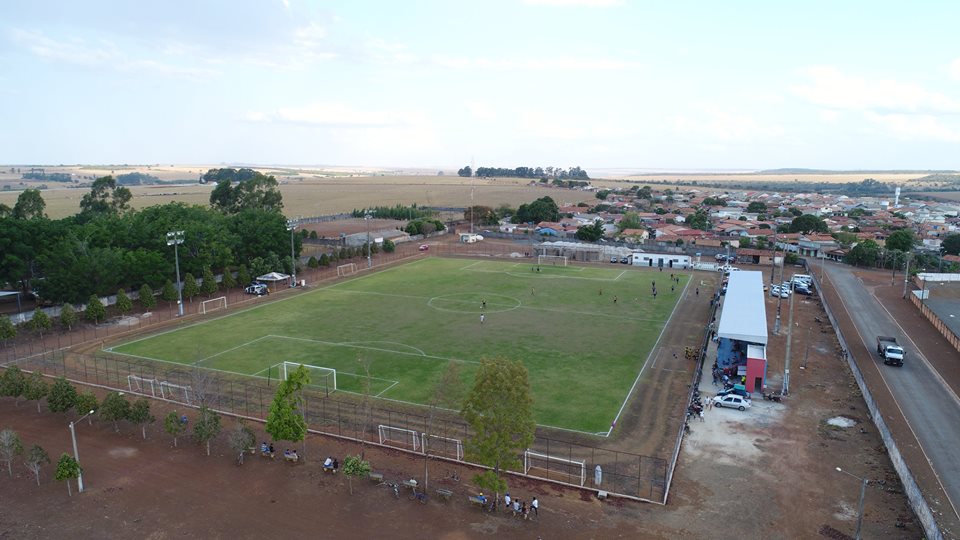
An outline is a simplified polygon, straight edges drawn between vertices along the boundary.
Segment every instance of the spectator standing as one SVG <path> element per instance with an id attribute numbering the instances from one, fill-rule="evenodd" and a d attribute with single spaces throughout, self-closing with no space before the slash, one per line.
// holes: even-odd
<path id="1" fill-rule="evenodd" d="M 532 501 L 530 506 L 533 512 L 534 516 L 539 517 L 538 511 L 539 505 L 539 503 L 537 497 L 533 497 Z"/>

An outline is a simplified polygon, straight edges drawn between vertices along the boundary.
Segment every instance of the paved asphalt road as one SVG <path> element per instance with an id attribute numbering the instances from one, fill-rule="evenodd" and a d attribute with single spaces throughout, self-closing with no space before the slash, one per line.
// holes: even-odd
<path id="1" fill-rule="evenodd" d="M 862 369 L 868 369 L 867 360 L 877 365 L 882 378 L 897 402 L 948 497 L 955 513 L 960 503 L 960 402 L 954 394 L 948 391 L 915 344 L 896 323 L 873 295 L 846 265 L 826 264 L 826 271 L 830 281 L 840 292 L 840 296 L 864 343 L 873 353 L 871 359 L 856 358 Z M 907 353 L 903 367 L 885 366 L 876 354 L 876 339 L 878 335 L 894 336 Z M 846 336 L 852 348 L 858 336 Z M 897 276 L 898 283 L 902 283 L 902 276 Z M 841 306 L 832 306 L 835 311 Z"/>

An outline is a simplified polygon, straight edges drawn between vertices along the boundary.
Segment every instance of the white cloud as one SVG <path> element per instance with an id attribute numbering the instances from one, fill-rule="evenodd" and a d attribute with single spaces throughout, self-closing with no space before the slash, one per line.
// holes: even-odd
<path id="1" fill-rule="evenodd" d="M 924 114 L 881 114 L 868 110 L 863 116 L 868 120 L 880 126 L 888 133 L 904 141 L 925 140 L 952 142 L 960 142 L 960 131 L 944 124 L 935 116 Z"/>
<path id="2" fill-rule="evenodd" d="M 951 76 L 954 80 L 960 81 L 960 58 L 956 58 L 949 66 L 948 69 Z"/>
<path id="3" fill-rule="evenodd" d="M 610 58 L 594 58 L 565 56 L 555 57 L 499 58 L 473 57 L 434 56 L 431 61 L 435 64 L 444 67 L 456 69 L 481 69 L 535 71 L 549 70 L 566 71 L 606 71 L 630 69 L 640 67 L 640 63 Z"/>
<path id="4" fill-rule="evenodd" d="M 551 6 L 559 6 L 566 7 L 570 6 L 585 7 L 610 7 L 623 5 L 623 0 L 523 0 L 523 3 L 528 5 Z"/>
<path id="5" fill-rule="evenodd" d="M 290 9 L 290 4 L 289 0 L 281 0 L 283 7 L 288 10 Z"/>
<path id="6" fill-rule="evenodd" d="M 494 120 L 498 118 L 497 110 L 492 106 L 489 103 L 477 101 L 470 101 L 465 102 L 465 106 L 473 118 L 485 121 Z"/>
<path id="7" fill-rule="evenodd" d="M 80 39 L 56 40 L 36 31 L 14 30 L 9 33 L 14 41 L 38 57 L 53 61 L 93 68 L 104 68 L 128 72 L 145 72 L 167 76 L 190 77 L 205 77 L 215 73 L 210 69 L 190 67 L 149 59 L 132 58 L 108 41 L 102 41 L 98 44 L 92 44 Z M 170 49 L 164 49 L 163 53 L 170 53 Z"/>
<path id="8" fill-rule="evenodd" d="M 751 116 L 738 111 L 726 110 L 711 105 L 700 105 L 692 108 L 700 110 L 696 116 L 683 115 L 672 117 L 673 130 L 681 134 L 689 136 L 705 136 L 714 141 L 722 143 L 746 142 L 778 137 L 784 134 L 783 128 L 777 125 L 762 123 Z"/>
<path id="9" fill-rule="evenodd" d="M 889 79 L 871 79 L 845 74 L 836 68 L 827 66 L 816 66 L 803 69 L 802 74 L 809 80 L 805 83 L 792 88 L 794 94 L 813 104 L 836 109 L 861 110 L 873 110 L 883 112 L 912 113 L 925 112 L 960 113 L 960 103 L 949 97 L 935 92 L 928 91 L 916 84 L 901 82 Z"/>
<path id="10" fill-rule="evenodd" d="M 327 102 L 319 102 L 300 106 L 279 108 L 274 113 L 253 112 L 247 113 L 245 118 L 249 121 L 263 122 L 268 121 L 273 121 L 320 127 L 353 128 L 380 128 L 410 126 L 423 123 L 423 117 L 418 113 L 407 111 L 393 111 L 361 110 L 345 103 Z"/>

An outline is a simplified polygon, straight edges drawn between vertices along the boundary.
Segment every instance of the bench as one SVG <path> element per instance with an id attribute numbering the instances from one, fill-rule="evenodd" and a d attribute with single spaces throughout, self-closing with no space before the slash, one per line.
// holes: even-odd
<path id="1" fill-rule="evenodd" d="M 262 456 L 260 457 L 265 457 L 267 458 L 274 459 L 275 456 L 274 453 L 272 453 L 268 451 L 261 451 L 260 455 Z"/>
<path id="2" fill-rule="evenodd" d="M 369 475 L 370 480 L 376 482 L 380 483 L 383 482 L 384 477 L 382 473 L 376 473 L 371 472 Z"/>
<path id="3" fill-rule="evenodd" d="M 436 489 L 436 494 L 443 499 L 443 500 L 448 501 L 450 500 L 453 494 L 454 493 L 450 490 L 440 488 L 442 489 Z"/>
<path id="4" fill-rule="evenodd" d="M 482 508 L 485 508 L 487 503 L 483 500 L 478 497 L 474 496 L 468 496 L 468 500 L 471 504 L 479 506 Z"/>
<path id="5" fill-rule="evenodd" d="M 299 456 L 296 454 L 284 454 L 284 459 L 289 462 L 296 463 L 298 460 Z"/>
<path id="6" fill-rule="evenodd" d="M 404 480 L 402 483 L 403 486 L 410 488 L 414 490 L 419 486 L 417 485 L 419 485 L 417 481 L 413 479 L 408 479 L 410 480 Z"/>
<path id="7" fill-rule="evenodd" d="M 322 468 L 324 473 L 336 473 L 337 469 L 332 466 L 328 466 L 324 465 Z"/>

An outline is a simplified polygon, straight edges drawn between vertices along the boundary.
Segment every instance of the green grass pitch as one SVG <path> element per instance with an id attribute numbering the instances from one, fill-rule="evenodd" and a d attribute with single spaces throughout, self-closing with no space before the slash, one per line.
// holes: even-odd
<path id="1" fill-rule="evenodd" d="M 204 367 L 262 377 L 277 377 L 279 362 L 298 362 L 337 369 L 338 391 L 361 392 L 364 375 L 359 358 L 370 362 L 370 392 L 378 397 L 420 404 L 427 403 L 448 361 L 459 361 L 465 381 L 469 386 L 480 358 L 500 356 L 520 360 L 528 367 L 537 424 L 591 433 L 607 432 L 690 278 L 680 274 L 680 284 L 671 292 L 668 272 L 641 272 L 626 266 L 570 267 L 543 265 L 538 273 L 530 262 L 476 261 L 427 257 L 413 263 L 343 281 L 302 294 L 112 348 L 112 352 L 184 364 L 198 362 Z M 657 281 L 658 297 L 651 295 L 652 281 Z"/>

